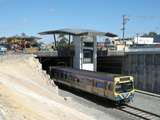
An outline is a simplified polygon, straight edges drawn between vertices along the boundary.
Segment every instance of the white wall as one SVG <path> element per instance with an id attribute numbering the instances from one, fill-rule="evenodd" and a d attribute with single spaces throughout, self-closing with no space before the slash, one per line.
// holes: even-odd
<path id="1" fill-rule="evenodd" d="M 154 42 L 153 38 L 149 37 L 134 37 L 134 43 L 137 44 L 153 44 L 153 40 Z"/>
<path id="2" fill-rule="evenodd" d="M 92 71 L 96 71 L 97 65 L 96 66 L 97 62 L 97 54 L 96 45 L 97 47 L 96 42 L 96 37 L 91 37 L 85 38 L 82 40 L 80 36 L 73 36 L 73 38 L 75 49 L 75 54 L 73 60 L 73 68 L 78 69 L 82 69 Z M 93 56 L 93 63 L 83 63 L 83 45 L 82 47 L 83 40 L 86 41 L 94 41 L 94 45 Z"/>
<path id="3" fill-rule="evenodd" d="M 87 70 L 92 71 L 94 70 L 94 65 L 92 64 L 86 63 L 88 64 L 83 64 L 82 67 L 83 70 Z"/>

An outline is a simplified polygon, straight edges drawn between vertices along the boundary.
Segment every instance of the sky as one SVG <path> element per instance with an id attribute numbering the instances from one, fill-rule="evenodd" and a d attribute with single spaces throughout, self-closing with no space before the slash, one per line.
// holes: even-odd
<path id="1" fill-rule="evenodd" d="M 128 16 L 129 20 L 126 25 L 126 29 L 125 36 L 128 37 L 134 37 L 137 33 L 141 34 L 153 31 L 160 33 L 160 9 L 159 4 L 160 6 L 160 0 L 0 0 L 0 36 L 12 36 L 18 34 L 25 33 L 28 35 L 32 35 L 39 36 L 37 33 L 49 30 L 52 30 L 64 28 L 76 28 L 91 29 L 100 31 L 105 32 L 111 32 L 116 34 L 120 37 L 122 37 L 122 16 L 124 15 Z M 47 37 L 41 36 L 45 42 L 52 41 L 52 37 Z"/>

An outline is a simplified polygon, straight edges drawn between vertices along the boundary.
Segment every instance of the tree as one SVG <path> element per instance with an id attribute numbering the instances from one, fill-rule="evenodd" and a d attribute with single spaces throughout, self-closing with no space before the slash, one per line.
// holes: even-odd
<path id="1" fill-rule="evenodd" d="M 141 36 L 143 37 L 153 37 L 153 38 L 158 35 L 156 32 L 148 32 L 150 33 L 146 33 Z"/>
<path id="2" fill-rule="evenodd" d="M 155 32 L 149 32 L 148 36 L 151 37 L 155 38 L 153 37 L 157 36 L 157 33 Z"/>
<path id="3" fill-rule="evenodd" d="M 60 34 L 58 37 L 58 41 L 59 41 L 57 44 L 58 55 L 61 56 L 73 56 L 74 54 L 74 46 L 75 45 L 71 44 L 68 43 L 69 39 L 67 38 L 66 37 L 64 34 Z"/>
<path id="4" fill-rule="evenodd" d="M 22 35 L 23 37 L 27 35 L 25 33 L 21 33 L 21 37 Z"/>
<path id="5" fill-rule="evenodd" d="M 67 46 L 67 42 L 68 40 L 65 36 L 64 34 L 60 34 L 58 37 L 59 43 L 58 41 L 57 48 L 58 49 L 62 49 Z"/>

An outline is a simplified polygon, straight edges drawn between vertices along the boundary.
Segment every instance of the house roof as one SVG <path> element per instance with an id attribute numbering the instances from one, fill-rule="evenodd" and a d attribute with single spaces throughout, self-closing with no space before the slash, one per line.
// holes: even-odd
<path id="1" fill-rule="evenodd" d="M 8 37 L 8 39 L 16 38 L 17 39 L 24 39 L 31 40 L 36 39 L 37 40 L 41 39 L 41 38 L 33 36 L 26 36 L 28 35 L 20 36 L 17 35 L 15 36 Z"/>

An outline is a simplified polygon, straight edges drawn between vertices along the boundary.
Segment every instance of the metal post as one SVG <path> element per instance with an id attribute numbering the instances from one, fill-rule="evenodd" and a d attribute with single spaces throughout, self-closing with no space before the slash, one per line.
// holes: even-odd
<path id="1" fill-rule="evenodd" d="M 124 42 L 125 32 L 125 15 L 123 15 L 123 21 L 122 25 L 123 23 L 123 29 L 122 27 L 123 33 L 123 40 Z"/>
<path id="2" fill-rule="evenodd" d="M 54 43 L 56 48 L 57 44 L 56 41 L 57 43 L 56 38 L 55 34 L 54 33 Z"/>
<path id="3" fill-rule="evenodd" d="M 138 40 L 139 34 L 137 32 L 136 36 L 137 34 L 137 43 L 138 45 Z"/>
<path id="4" fill-rule="evenodd" d="M 70 44 L 71 35 L 69 33 L 69 46 Z"/>
<path id="5" fill-rule="evenodd" d="M 122 22 L 123 28 L 122 26 L 123 34 L 123 42 L 125 38 L 125 30 L 126 30 L 125 26 L 127 22 L 129 19 L 126 15 L 123 15 L 123 24 Z"/>

